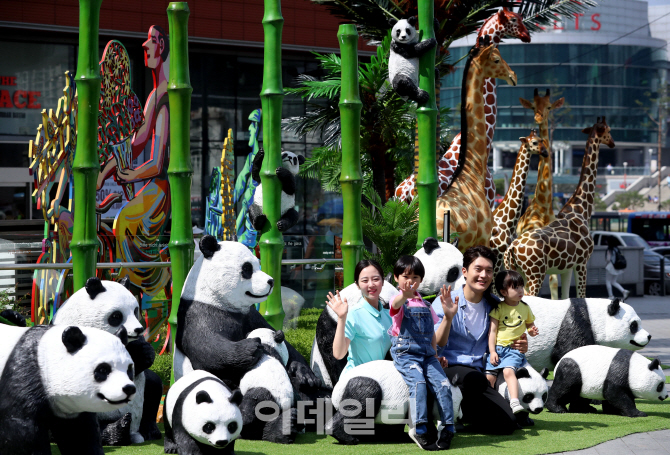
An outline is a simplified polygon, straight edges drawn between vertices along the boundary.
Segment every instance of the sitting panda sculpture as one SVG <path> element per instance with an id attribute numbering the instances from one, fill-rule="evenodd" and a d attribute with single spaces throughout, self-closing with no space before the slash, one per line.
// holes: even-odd
<path id="1" fill-rule="evenodd" d="M 389 79 L 394 89 L 400 97 L 405 97 L 420 104 L 426 103 L 429 99 L 429 93 L 419 88 L 419 60 L 422 55 L 434 49 L 438 42 L 433 38 L 418 43 L 419 36 L 416 28 L 417 18 L 413 16 L 407 19 L 396 20 L 392 19 L 388 22 L 392 27 L 392 40 L 389 61 Z"/>
<path id="2" fill-rule="evenodd" d="M 453 286 L 462 275 L 463 254 L 453 245 L 445 242 L 439 242 L 434 238 L 429 237 L 423 243 L 422 247 L 414 255 L 421 260 L 425 270 L 425 275 L 418 289 L 420 295 L 429 298 L 438 294 L 442 285 Z M 340 359 L 334 359 L 332 348 L 337 322 L 337 316 L 327 305 L 317 321 L 316 333 L 312 348 L 310 365 L 315 374 L 323 381 L 324 385 L 331 388 L 335 386 L 346 363 L 346 358 Z M 362 294 L 355 282 L 340 291 L 341 297 L 346 298 L 349 305 L 355 305 L 360 299 Z M 387 306 L 391 298 L 398 292 L 396 288 L 385 280 L 380 296 Z"/>
<path id="3" fill-rule="evenodd" d="M 185 455 L 234 455 L 234 442 L 239 437 L 243 427 L 242 416 L 239 407 L 243 397 L 239 390 L 232 391 L 216 376 L 201 370 L 195 370 L 176 381 L 166 395 L 164 410 L 165 433 L 164 448 L 165 453 Z"/>
<path id="4" fill-rule="evenodd" d="M 665 375 L 662 370 L 658 359 L 651 361 L 641 355 L 625 349 L 618 349 L 605 346 L 590 345 L 581 347 L 570 352 L 560 359 L 554 371 L 554 379 L 546 406 L 551 412 L 560 413 L 568 412 L 566 405 L 570 404 L 569 412 L 596 412 L 596 409 L 589 404 L 591 399 L 602 400 L 602 408 L 604 413 L 633 417 L 646 417 L 647 414 L 637 409 L 634 402 L 635 398 L 664 401 L 668 396 Z"/>
<path id="5" fill-rule="evenodd" d="M 585 345 L 602 345 L 636 351 L 650 343 L 651 335 L 642 326 L 642 322 L 634 309 L 629 304 L 621 303 L 618 298 L 613 300 L 596 298 L 556 300 L 552 300 L 529 296 L 525 296 L 522 300 L 530 306 L 536 318 L 535 322 L 541 329 L 539 336 L 528 338 L 529 346 L 526 355 L 527 360 L 537 371 L 546 368 L 552 369 L 563 356 L 572 350 Z"/>
<path id="6" fill-rule="evenodd" d="M 515 373 L 518 383 L 518 392 L 519 402 L 525 410 L 516 414 L 517 423 L 522 426 L 530 426 L 534 425 L 534 421 L 529 418 L 529 413 L 538 414 L 542 411 L 548 398 L 548 386 L 546 380 L 550 371 L 546 368 L 538 373 L 530 364 L 526 363 L 522 368 L 517 369 Z M 495 388 L 509 403 L 510 397 L 507 385 L 503 375 L 499 374 L 496 379 Z"/>
<path id="7" fill-rule="evenodd" d="M 18 339 L 12 334 L 18 334 L 17 329 L 0 324 L 0 337 L 3 354 L 0 358 L 0 391 L 0 453 L 18 455 L 51 454 L 49 430 L 53 436 L 62 455 L 103 455 L 96 413 L 113 411 L 127 405 L 135 395 L 133 362 L 123 343 L 128 340 L 123 326 L 119 330 L 118 337 L 95 328 L 72 326 L 37 326 L 21 331 Z"/>
<path id="8" fill-rule="evenodd" d="M 260 263 L 247 247 L 240 243 L 226 241 L 218 243 L 213 236 L 204 236 L 200 242 L 201 257 L 197 260 L 186 278 L 177 315 L 178 326 L 175 339 L 174 374 L 176 380 L 196 369 L 205 370 L 217 376 L 231 389 L 237 388 L 245 374 L 254 367 L 264 354 L 264 349 L 259 337 L 246 338 L 249 333 L 258 328 L 274 330 L 255 308 L 255 303 L 265 300 L 274 287 L 274 280 L 260 269 Z M 289 343 L 284 342 L 288 352 L 286 372 L 296 388 L 316 389 L 320 383 L 303 358 Z M 267 432 L 252 436 L 275 442 L 285 442 L 284 434 Z M 243 412 L 244 419 L 254 419 Z M 275 418 L 281 420 L 281 414 Z"/>
<path id="9" fill-rule="evenodd" d="M 121 445 L 136 444 L 161 438 L 161 433 L 155 421 L 163 391 L 162 381 L 156 373 L 148 369 L 154 363 L 155 353 L 153 347 L 141 337 L 144 329 L 140 321 L 140 308 L 136 298 L 128 289 L 129 281 L 127 276 L 119 282 L 103 281 L 96 277 L 87 280 L 85 287 L 74 293 L 57 311 L 52 321 L 53 325 L 76 325 L 96 328 L 113 334 L 121 327 L 125 327 L 129 341 L 126 347 L 134 363 L 135 373 L 134 383 L 137 390 L 136 398 L 126 406 L 108 413 L 103 413 L 99 415 L 103 432 L 103 445 Z"/>
<path id="10" fill-rule="evenodd" d="M 299 166 L 303 164 L 305 160 L 303 156 L 295 154 L 291 152 L 283 151 L 281 155 L 282 161 L 282 167 L 276 168 L 276 174 L 282 186 L 281 199 L 281 213 L 280 218 L 277 222 L 277 227 L 279 231 L 285 231 L 291 228 L 297 222 L 299 217 L 298 213 L 295 209 L 295 194 L 296 188 L 295 177 L 299 171 Z M 263 212 L 263 196 L 262 185 L 260 175 L 261 168 L 264 157 L 264 150 L 260 149 L 254 158 L 252 166 L 252 177 L 258 184 L 254 194 L 253 202 L 249 209 L 249 216 L 254 229 L 260 232 L 267 220 L 267 216 Z"/>

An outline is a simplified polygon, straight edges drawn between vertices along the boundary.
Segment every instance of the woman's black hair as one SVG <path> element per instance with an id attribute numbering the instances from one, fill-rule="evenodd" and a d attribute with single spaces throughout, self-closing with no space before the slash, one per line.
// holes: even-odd
<path id="1" fill-rule="evenodd" d="M 497 255 L 489 248 L 481 245 L 477 245 L 467 249 L 463 255 L 463 268 L 469 269 L 469 267 L 477 258 L 482 257 L 491 261 L 494 270 L 495 268 L 497 260 Z M 498 307 L 499 299 L 492 294 L 493 280 L 489 286 L 484 292 L 483 296 L 490 305 L 492 309 L 496 309 Z"/>
<path id="2" fill-rule="evenodd" d="M 521 274 L 514 270 L 502 270 L 496 275 L 495 280 L 495 286 L 499 294 L 503 290 L 525 286 L 524 280 Z"/>
<path id="3" fill-rule="evenodd" d="M 362 270 L 370 266 L 372 266 L 376 268 L 383 280 L 384 275 L 383 270 L 381 266 L 377 261 L 369 259 L 365 259 L 358 262 L 355 268 L 354 273 L 354 282 L 358 285 L 359 278 Z"/>
<path id="4" fill-rule="evenodd" d="M 162 27 L 157 25 L 152 26 L 158 33 L 158 39 L 163 40 L 164 48 L 160 55 L 162 61 L 165 62 L 169 54 L 169 38 L 167 33 Z"/>
<path id="5" fill-rule="evenodd" d="M 425 269 L 421 261 L 417 257 L 410 255 L 403 255 L 395 263 L 393 271 L 394 277 L 397 277 L 401 275 L 406 272 L 420 276 L 423 281 L 425 274 Z"/>
<path id="6" fill-rule="evenodd" d="M 614 236 L 611 235 L 607 237 L 607 239 L 608 249 L 612 249 L 616 247 L 618 247 L 619 242 L 617 240 Z"/>

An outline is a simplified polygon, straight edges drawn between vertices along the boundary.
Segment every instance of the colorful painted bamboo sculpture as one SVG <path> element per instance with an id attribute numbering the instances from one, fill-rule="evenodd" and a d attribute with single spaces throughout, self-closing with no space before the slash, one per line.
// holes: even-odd
<path id="1" fill-rule="evenodd" d="M 187 23 L 190 12 L 186 2 L 170 2 L 167 11 L 169 24 L 171 61 L 170 66 L 168 93 L 171 109 L 170 114 L 171 157 L 168 172 L 173 213 L 169 246 L 172 265 L 172 305 L 169 321 L 171 333 L 176 334 L 177 315 L 181 293 L 187 275 L 193 264 L 194 248 L 191 219 L 191 205 L 190 196 L 191 180 L 193 172 L 191 164 L 190 147 L 190 115 L 192 87 L 190 81 L 188 59 L 188 32 Z M 172 373 L 171 383 L 175 382 Z M 172 341 L 174 353 L 174 337 Z"/>
<path id="2" fill-rule="evenodd" d="M 222 183 L 220 167 L 214 167 L 212 170 L 209 192 L 206 199 L 205 225 L 204 227 L 205 233 L 214 237 L 218 240 L 222 240 L 223 234 L 223 228 L 222 224 L 223 214 L 223 207 L 221 201 Z"/>
<path id="3" fill-rule="evenodd" d="M 225 138 L 221 158 L 221 181 L 220 194 L 223 211 L 221 221 L 223 227 L 222 240 L 229 241 L 234 241 L 236 236 L 235 223 L 235 207 L 233 201 L 235 175 L 234 174 L 234 150 L 233 131 L 232 128 L 228 130 L 228 136 Z"/>
<path id="4" fill-rule="evenodd" d="M 284 20 L 281 14 L 281 0 L 266 0 L 263 19 L 264 41 L 264 56 L 263 83 L 261 93 L 264 138 L 263 143 L 265 154 L 260 174 L 262 183 L 263 211 L 267 219 L 260 236 L 261 263 L 263 271 L 274 279 L 274 288 L 268 299 L 260 304 L 259 313 L 277 330 L 282 329 L 284 316 L 281 299 L 281 260 L 284 246 L 282 233 L 278 230 L 277 223 L 281 216 L 281 184 L 275 172 L 281 165 L 281 124 L 283 97 L 281 47 L 282 31 Z"/>
<path id="5" fill-rule="evenodd" d="M 250 114 L 248 118 L 251 122 L 249 128 L 250 138 L 248 144 L 252 149 L 245 161 L 244 167 L 239 174 L 235 183 L 234 196 L 234 203 L 241 202 L 241 206 L 236 221 L 236 226 L 237 240 L 250 248 L 254 248 L 256 244 L 257 231 L 253 228 L 248 214 L 248 210 L 252 203 L 258 183 L 251 176 L 254 159 L 259 150 L 258 136 L 260 131 L 261 109 L 256 109 Z"/>
<path id="6" fill-rule="evenodd" d="M 340 45 L 342 64 L 342 85 L 339 105 L 341 118 L 342 140 L 342 169 L 340 181 L 342 186 L 343 206 L 343 229 L 341 246 L 344 272 L 344 279 L 343 283 L 345 287 L 354 282 L 354 270 L 357 263 L 362 257 L 362 252 L 364 247 L 361 218 L 361 194 L 363 181 L 360 162 L 360 123 L 362 103 L 359 94 L 357 44 L 358 46 L 358 34 L 354 24 L 341 24 L 337 35 Z"/>
<path id="7" fill-rule="evenodd" d="M 419 61 L 419 88 L 428 92 L 429 96 L 428 102 L 417 107 L 417 115 L 419 150 L 419 166 L 416 185 L 419 199 L 419 220 L 417 244 L 417 249 L 421 248 L 425 239 L 429 237 L 437 238 L 436 217 L 436 207 L 434 202 L 437 197 L 437 174 L 435 158 L 437 123 L 437 110 L 435 100 L 435 51 L 423 53 Z M 435 39 L 434 28 L 434 0 L 418 0 L 419 33 L 421 41 Z"/>
<path id="8" fill-rule="evenodd" d="M 585 298 L 587 272 L 586 265 L 593 251 L 593 240 L 590 235 L 589 224 L 592 213 L 600 145 L 604 143 L 612 149 L 615 145 L 604 117 L 601 122 L 600 117 L 593 126 L 583 130 L 588 136 L 579 184 L 575 192 L 560 212 L 556 219 L 545 227 L 527 232 L 513 241 L 503 257 L 506 269 L 516 269 L 526 277 L 526 294 L 537 296 L 546 274 L 561 274 L 561 287 L 562 299 L 568 299 L 573 269 L 576 277 L 576 290 L 578 298 Z"/>
<path id="9" fill-rule="evenodd" d="M 488 152 L 486 129 L 486 117 L 481 89 L 484 79 L 494 77 L 502 79 L 511 85 L 516 85 L 516 75 L 502 58 L 496 44 L 491 44 L 488 37 L 479 38 L 479 47 L 473 47 L 466 63 L 463 78 L 461 117 L 461 154 L 465 152 L 463 168 L 446 192 L 437 200 L 437 229 L 442 230 L 444 211 L 451 210 L 451 232 L 459 234 L 458 248 L 463 252 L 472 245 L 489 245 L 492 228 L 492 213 L 484 192 L 485 169 Z"/>
<path id="10" fill-rule="evenodd" d="M 98 64 L 98 36 L 100 7 L 103 0 L 80 0 L 79 22 L 79 44 L 78 65 L 76 79 L 79 102 L 77 151 L 73 163 L 74 187 L 78 190 L 74 192 L 75 206 L 79 209 L 75 212 L 72 241 L 70 247 L 72 251 L 73 262 L 74 292 L 84 286 L 87 279 L 96 274 L 96 255 L 98 247 L 96 232 L 95 197 L 96 179 L 100 169 L 97 150 L 97 134 L 98 102 L 100 91 L 100 78 Z"/>

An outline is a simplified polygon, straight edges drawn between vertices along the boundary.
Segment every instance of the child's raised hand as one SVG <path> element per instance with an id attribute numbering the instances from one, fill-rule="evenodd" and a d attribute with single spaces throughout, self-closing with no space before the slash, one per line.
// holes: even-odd
<path id="1" fill-rule="evenodd" d="M 450 320 L 452 320 L 456 313 L 458 308 L 459 297 L 457 296 L 453 302 L 451 296 L 451 284 L 447 289 L 446 285 L 443 285 L 440 290 L 440 297 L 444 316 Z"/>
<path id="2" fill-rule="evenodd" d="M 539 330 L 537 326 L 534 325 L 527 329 L 529 335 L 533 337 L 537 336 L 539 334 Z"/>
<path id="3" fill-rule="evenodd" d="M 327 298 L 329 299 L 326 302 L 329 307 L 333 310 L 340 319 L 346 317 L 348 310 L 348 306 L 347 299 L 340 297 L 339 291 L 336 291 L 336 295 L 329 291 Z"/>
<path id="4" fill-rule="evenodd" d="M 497 353 L 496 352 L 492 352 L 490 355 L 490 359 L 489 360 L 492 365 L 497 366 L 499 362 L 499 357 Z"/>
<path id="5" fill-rule="evenodd" d="M 417 283 L 413 285 L 408 282 L 406 282 L 399 286 L 399 290 L 401 291 L 402 295 L 405 300 L 414 298 L 416 289 L 418 289 L 419 283 Z"/>

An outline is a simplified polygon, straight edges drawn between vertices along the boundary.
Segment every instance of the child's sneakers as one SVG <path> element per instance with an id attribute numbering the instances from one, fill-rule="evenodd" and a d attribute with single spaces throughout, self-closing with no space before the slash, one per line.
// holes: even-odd
<path id="1" fill-rule="evenodd" d="M 433 451 L 438 450 L 436 444 L 429 441 L 427 433 L 417 434 L 415 428 L 409 428 L 409 434 L 410 438 L 423 450 Z"/>
<path id="2" fill-rule="evenodd" d="M 524 411 L 524 409 L 520 404 L 518 399 L 513 399 L 510 401 L 510 405 L 513 412 L 515 414 L 520 413 L 518 412 Z"/>
<path id="3" fill-rule="evenodd" d="M 438 438 L 436 444 L 437 450 L 449 450 L 451 442 L 455 435 L 453 431 L 448 431 L 445 427 L 441 425 L 443 427 L 438 430 Z"/>

